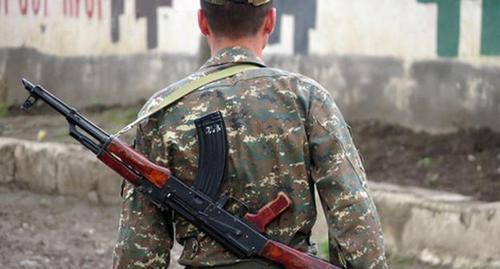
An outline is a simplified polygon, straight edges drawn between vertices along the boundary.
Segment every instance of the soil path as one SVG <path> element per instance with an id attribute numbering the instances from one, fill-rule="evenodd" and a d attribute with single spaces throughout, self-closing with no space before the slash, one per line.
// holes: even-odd
<path id="1" fill-rule="evenodd" d="M 401 185 L 417 186 L 432 189 L 437 189 L 471 196 L 478 200 L 487 201 L 500 201 L 500 148 L 500 134 L 487 129 L 468 129 L 446 134 L 433 135 L 423 132 L 416 132 L 400 126 L 382 124 L 378 122 L 364 121 L 352 123 L 352 128 L 355 141 L 364 160 L 368 178 L 375 181 L 391 183 Z"/>
<path id="2" fill-rule="evenodd" d="M 115 243 L 120 210 L 119 206 L 109 207 L 91 205 L 73 198 L 58 196 L 41 195 L 0 185 L 0 267 L 4 269 L 64 269 L 71 268 L 106 269 L 111 268 L 112 260 L 112 249 Z M 177 247 L 173 256 L 177 257 L 179 252 Z M 177 265 L 171 268 L 184 268 Z M 172 264 L 176 264 L 175 260 Z"/>

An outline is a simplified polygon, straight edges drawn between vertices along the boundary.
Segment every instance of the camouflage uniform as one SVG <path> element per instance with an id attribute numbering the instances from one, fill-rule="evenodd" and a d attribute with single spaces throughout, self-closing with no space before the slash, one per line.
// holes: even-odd
<path id="1" fill-rule="evenodd" d="M 313 187 L 317 187 L 329 227 L 330 256 L 332 261 L 345 260 L 354 268 L 387 268 L 379 219 L 373 202 L 368 193 L 365 173 L 357 151 L 352 141 L 348 127 L 330 94 L 316 82 L 306 77 L 281 70 L 262 67 L 211 83 L 188 95 L 179 101 L 155 114 L 138 127 L 137 149 L 158 164 L 171 168 L 174 174 L 188 183 L 192 183 L 196 175 L 198 160 L 198 147 L 194 120 L 211 112 L 221 111 L 224 115 L 229 141 L 228 172 L 221 190 L 242 201 L 254 212 L 276 197 L 278 192 L 283 191 L 292 199 L 293 205 L 283 213 L 267 227 L 266 233 L 271 239 L 282 242 L 302 251 L 312 251 L 309 239 L 316 216 L 316 208 Z M 160 211 L 131 187 L 127 185 L 124 190 L 123 210 L 120 223 L 119 240 L 115 249 L 115 266 L 122 268 L 168 268 L 169 252 L 173 243 L 173 226 L 177 241 L 184 245 L 184 251 L 178 263 L 193 267 L 234 264 L 240 262 L 235 256 L 174 213 Z M 264 66 L 263 62 L 246 49 L 234 47 L 222 50 L 205 64 L 198 72 L 154 95 L 143 108 L 142 114 L 154 108 L 158 101 L 187 82 L 214 71 L 239 63 L 249 63 Z"/>

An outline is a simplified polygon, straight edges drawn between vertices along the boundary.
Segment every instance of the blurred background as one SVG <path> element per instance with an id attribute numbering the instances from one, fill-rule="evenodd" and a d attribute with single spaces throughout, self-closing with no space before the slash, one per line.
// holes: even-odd
<path id="1" fill-rule="evenodd" d="M 303 73 L 318 81 L 331 92 L 351 127 L 355 142 L 364 160 L 371 190 L 381 215 L 391 268 L 500 268 L 500 111 L 500 0 L 274 0 L 278 11 L 278 25 L 264 54 L 267 65 Z M 196 15 L 198 0 L 0 0 L 0 264 L 2 268 L 109 268 L 119 218 L 120 180 L 96 162 L 92 156 L 73 143 L 68 135 L 65 120 L 42 105 L 27 113 L 21 113 L 19 106 L 27 96 L 20 83 L 22 76 L 42 85 L 110 132 L 115 132 L 134 119 L 142 104 L 155 92 L 196 70 L 208 58 L 208 50 L 197 28 Z M 313 237 L 324 256 L 326 252 L 324 218 L 320 212 Z"/>

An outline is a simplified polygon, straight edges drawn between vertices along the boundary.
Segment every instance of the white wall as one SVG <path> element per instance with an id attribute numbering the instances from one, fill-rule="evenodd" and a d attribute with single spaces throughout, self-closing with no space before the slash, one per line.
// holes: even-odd
<path id="1" fill-rule="evenodd" d="M 498 119 L 500 112 L 500 24 L 500 0 L 275 0 L 279 11 L 279 24 L 266 53 L 269 65 L 303 73 L 317 80 L 330 90 L 348 119 L 374 119 L 432 131 L 443 131 L 469 127 L 485 126 L 500 130 Z M 98 105 L 125 105 L 139 102 L 158 90 L 190 73 L 199 66 L 198 51 L 200 40 L 196 22 L 197 0 L 0 0 L 0 102 L 15 107 L 26 97 L 19 84 L 20 77 L 26 77 L 51 89 L 64 100 L 78 107 Z M 79 13 L 75 8 L 79 2 Z"/>
<path id="2" fill-rule="evenodd" d="M 199 44 L 199 34 L 196 21 L 197 0 L 173 0 L 170 4 L 156 8 L 158 30 L 158 46 L 148 50 L 146 18 L 136 18 L 135 0 L 125 0 L 125 12 L 119 17 L 120 29 L 120 39 L 116 44 L 111 40 L 112 0 L 0 0 L 0 48 L 25 46 L 35 48 L 43 52 L 63 56 L 80 56 L 155 52 L 178 53 L 195 55 Z M 440 58 L 437 54 L 437 29 L 438 5 L 434 3 L 423 3 L 413 0 L 307 0 L 316 4 L 316 25 L 308 31 L 309 46 L 308 53 L 321 55 L 334 54 L 350 54 L 376 56 L 390 56 L 405 59 L 429 59 Z M 459 53 L 456 58 L 466 62 L 476 63 L 500 64 L 500 57 L 480 56 L 482 0 L 461 0 Z M 294 14 L 284 14 L 281 20 L 281 43 L 270 45 L 266 53 L 293 54 L 294 27 L 298 20 L 311 15 L 292 8 Z M 69 2 L 79 3 L 80 9 L 78 18 L 64 13 L 64 2 L 69 10 Z M 280 0 L 293 7 L 295 2 L 305 0 Z M 26 15 L 21 13 L 24 3 L 28 3 Z M 41 4 L 37 15 L 35 13 L 37 3 Z M 7 3 L 8 12 L 4 11 Z"/>

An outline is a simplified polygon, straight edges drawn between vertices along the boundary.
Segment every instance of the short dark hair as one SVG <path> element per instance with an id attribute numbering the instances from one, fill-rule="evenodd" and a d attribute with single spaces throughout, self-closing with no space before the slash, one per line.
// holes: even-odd
<path id="1" fill-rule="evenodd" d="M 267 13 L 273 6 L 273 1 L 270 2 L 261 6 L 256 7 L 250 4 L 236 3 L 232 1 L 228 1 L 223 5 L 217 5 L 208 3 L 204 0 L 200 0 L 201 7 L 207 19 L 209 26 L 216 36 L 232 38 L 234 39 L 254 35 L 257 33 L 262 24 Z"/>

